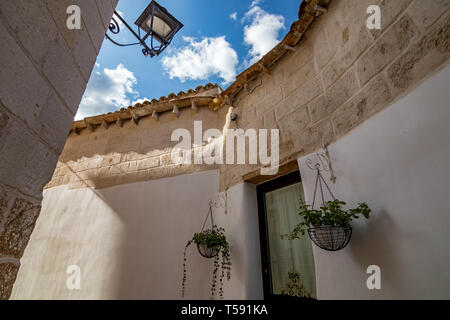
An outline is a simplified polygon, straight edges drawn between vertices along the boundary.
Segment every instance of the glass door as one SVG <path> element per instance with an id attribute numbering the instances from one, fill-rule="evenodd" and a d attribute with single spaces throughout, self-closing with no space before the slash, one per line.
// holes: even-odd
<path id="1" fill-rule="evenodd" d="M 286 238 L 281 239 L 281 235 L 288 234 L 301 219 L 298 215 L 299 199 L 303 197 L 303 190 L 299 172 L 297 171 L 262 184 L 257 187 L 261 242 L 264 291 L 265 299 L 283 298 L 316 299 L 315 271 L 311 240 L 307 234 L 300 239 L 290 240 Z"/>

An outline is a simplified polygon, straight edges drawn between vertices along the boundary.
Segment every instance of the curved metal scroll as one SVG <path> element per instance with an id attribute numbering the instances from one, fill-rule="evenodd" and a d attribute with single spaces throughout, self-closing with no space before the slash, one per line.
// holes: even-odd
<path id="1" fill-rule="evenodd" d="M 312 159 L 306 159 L 306 165 L 312 170 L 316 170 L 330 172 L 330 179 L 334 184 L 336 180 L 336 177 L 333 169 L 332 167 L 331 160 L 329 154 L 328 149 L 325 145 L 324 150 L 325 151 L 316 152 L 317 161 L 314 164 Z"/>

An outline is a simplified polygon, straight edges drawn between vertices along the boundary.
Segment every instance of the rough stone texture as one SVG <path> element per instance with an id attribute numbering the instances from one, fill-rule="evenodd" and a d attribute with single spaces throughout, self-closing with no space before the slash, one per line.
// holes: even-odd
<path id="1" fill-rule="evenodd" d="M 449 53 L 448 1 L 431 2 L 407 0 L 359 1 L 343 0 L 331 2 L 328 12 L 320 17 L 299 45 L 296 51 L 279 60 L 273 70 L 273 77 L 286 80 L 289 71 L 289 84 L 282 83 L 284 92 L 288 92 L 280 102 L 258 114 L 260 117 L 271 109 L 274 110 L 276 123 L 281 131 L 280 161 L 321 148 L 323 144 L 337 139 L 389 105 L 434 72 L 448 63 Z M 382 13 L 382 30 L 369 30 L 365 28 L 367 6 L 379 3 Z M 227 166 L 221 172 L 221 190 L 241 181 L 239 173 L 249 174 L 249 168 L 236 169 L 232 166 Z M 260 105 L 249 97 L 234 104 L 236 109 L 244 112 L 248 107 L 247 101 L 251 100 L 257 111 Z M 309 63 L 313 59 L 317 76 L 310 72 Z M 308 106 L 309 114 L 302 112 L 304 105 Z M 265 99 L 271 94 L 271 90 L 266 90 Z M 262 85 L 268 88 L 268 83 L 263 81 Z M 306 72 L 292 72 L 292 70 L 302 70 Z M 306 57 L 299 57 L 306 52 Z M 426 24 L 419 22 L 426 20 Z"/>
<path id="2" fill-rule="evenodd" d="M 322 86 L 319 77 L 315 77 L 315 78 L 308 82 L 302 87 L 297 88 L 297 89 L 293 94 L 286 98 L 278 104 L 274 110 L 277 122 L 278 121 L 288 114 L 293 112 L 298 108 L 306 104 L 312 100 L 323 92 Z"/>
<path id="3" fill-rule="evenodd" d="M 84 80 L 88 80 L 92 69 L 95 62 L 97 53 L 89 34 L 88 30 L 83 19 L 84 16 L 82 11 L 82 23 L 81 30 L 71 30 L 67 29 L 66 24 L 67 15 L 66 10 L 68 6 L 79 2 L 71 0 L 61 0 L 57 1 L 51 0 L 44 0 L 46 6 L 53 17 L 57 27 L 61 32 L 70 50 L 72 50 L 73 56 L 82 75 Z"/>
<path id="4" fill-rule="evenodd" d="M 405 49 L 410 44 L 414 37 L 418 32 L 412 21 L 406 16 L 404 16 L 378 40 L 358 62 L 358 75 L 362 85 L 364 85 L 371 77 L 379 72 Z"/>
<path id="5" fill-rule="evenodd" d="M 99 7 L 94 0 L 81 1 L 57 0 L 6 0 L 0 2 L 0 71 L 0 158 L 2 163 L 0 170 L 0 258 L 0 299 L 8 298 L 17 272 L 19 261 L 30 235 L 39 212 L 43 187 L 51 178 L 64 144 L 102 42 L 105 30 L 102 20 L 106 22 L 111 16 L 117 1 L 107 1 Z M 66 26 L 67 7 L 72 4 L 79 4 L 82 8 L 82 30 L 68 30 Z M 59 181 L 69 183 L 69 176 L 60 176 Z M 11 264 L 5 260 L 15 262 Z"/>
<path id="6" fill-rule="evenodd" d="M 308 110 L 307 106 L 303 106 L 292 113 L 286 116 L 279 121 L 280 130 L 283 141 L 287 141 L 290 136 L 297 131 L 306 128 L 307 124 L 309 123 Z"/>
<path id="7" fill-rule="evenodd" d="M 288 97 L 300 87 L 302 87 L 306 82 L 311 80 L 317 73 L 315 69 L 313 61 L 312 60 L 308 62 L 301 62 L 301 67 L 297 69 L 288 70 L 286 73 L 286 78 L 284 82 L 283 90 L 284 96 Z M 299 80 L 297 74 L 301 74 L 303 75 Z"/>
<path id="8" fill-rule="evenodd" d="M 6 217 L 2 233 L 0 236 L 0 251 L 3 255 L 10 256 L 17 258 L 21 257 L 25 248 L 32 231 L 40 209 L 40 205 L 23 198 L 17 197 L 7 217 Z"/>
<path id="9" fill-rule="evenodd" d="M 357 95 L 334 112 L 332 119 L 336 135 L 339 136 L 343 135 L 368 118 L 377 112 L 385 106 L 391 101 L 391 94 L 387 84 L 382 74 L 381 74 L 375 78 Z"/>
<path id="10" fill-rule="evenodd" d="M 355 35 L 350 35 L 347 37 L 351 37 L 346 44 L 342 49 L 324 69 L 322 73 L 322 77 L 326 88 L 330 87 L 354 62 L 361 53 L 369 46 L 371 39 L 366 27 L 364 26 L 358 25 L 359 29 L 349 28 L 344 29 L 343 34 L 345 35 L 347 31 L 345 30 L 354 30 Z"/>
<path id="11" fill-rule="evenodd" d="M 316 28 L 310 33 L 314 33 L 313 35 L 316 39 L 314 43 L 314 49 L 316 68 L 321 71 L 323 68 L 335 54 L 330 45 L 332 41 L 329 41 L 326 32 L 321 28 Z"/>
<path id="12" fill-rule="evenodd" d="M 8 191 L 6 190 L 1 190 L 0 188 L 0 235 L 3 229 L 4 222 L 6 219 L 6 215 L 8 211 Z"/>
<path id="13" fill-rule="evenodd" d="M 194 165 L 179 165 L 172 163 L 171 158 L 172 148 L 180 141 L 170 141 L 172 132 L 176 129 L 184 128 L 192 133 L 191 145 L 193 142 L 193 121 L 201 120 L 203 132 L 211 128 L 224 128 L 224 115 L 222 111 L 215 112 L 202 105 L 197 111 L 182 109 L 179 118 L 170 113 L 162 113 L 158 122 L 150 117 L 141 118 L 138 126 L 131 122 L 124 123 L 122 128 L 114 123 L 109 128 L 99 127 L 93 132 L 84 129 L 79 135 L 71 132 L 52 178 L 46 187 L 48 188 L 64 184 L 69 184 L 69 188 L 78 188 L 93 187 L 99 189 L 121 184 L 173 176 L 185 173 L 211 169 L 212 166 L 204 164 Z M 247 119 L 254 124 L 254 119 Z M 238 126 L 242 126 L 241 118 Z M 265 119 L 269 121 L 269 115 Z"/>
<path id="14" fill-rule="evenodd" d="M 308 106 L 311 117 L 311 121 L 314 123 L 322 119 L 328 115 L 333 111 L 329 109 L 330 104 L 328 103 L 328 99 L 323 95 L 322 95 L 317 98 L 309 103 Z"/>
<path id="15" fill-rule="evenodd" d="M 3 130 L 6 126 L 8 122 L 9 118 L 9 117 L 6 112 L 2 112 L 1 108 L 0 111 L 0 137 L 2 136 Z M 1 149 L 1 145 L 0 147 Z"/>
<path id="16" fill-rule="evenodd" d="M 388 75 L 395 94 L 399 94 L 411 86 L 424 78 L 431 72 L 447 61 L 450 55 L 449 43 L 450 35 L 450 17 L 448 11 L 431 30 L 408 48 L 404 54 L 397 58 L 394 62 L 387 70 Z"/>
<path id="17" fill-rule="evenodd" d="M 0 150 L 0 157 L 2 161 L 0 168 L 0 179 L 8 185 L 20 190 L 24 193 L 40 199 L 43 187 L 51 176 L 57 161 L 58 155 L 52 150 L 40 139 L 28 131 L 26 126 L 22 122 L 10 120 L 2 136 L 3 144 Z"/>
<path id="18" fill-rule="evenodd" d="M 324 18 L 324 29 L 328 36 L 329 45 L 331 46 L 331 50 L 335 53 L 333 59 L 322 69 L 322 76 L 325 88 L 330 87 L 357 59 L 364 50 L 369 46 L 373 39 L 366 27 L 366 10 L 368 5 L 374 1 L 364 0 L 359 1 L 346 1 L 332 2 L 330 11 L 335 13 Z"/>
<path id="19" fill-rule="evenodd" d="M 0 25 L 0 40 L 2 44 L 0 51 L 2 59 L 0 59 L 0 68 L 3 72 L 0 72 L 0 101 L 3 106 L 7 108 L 16 116 L 27 123 L 31 127 L 36 129 L 40 110 L 40 106 L 44 106 L 50 91 L 50 87 L 38 72 L 34 71 L 34 65 L 27 57 L 15 40 L 1 22 Z M 19 99 L 14 95 L 9 93 L 14 92 L 20 93 L 21 98 Z"/>
<path id="20" fill-rule="evenodd" d="M 96 0 L 87 0 L 89 1 L 81 0 L 76 0 L 77 4 L 80 6 L 84 23 L 88 31 L 97 54 L 100 50 L 106 29 L 106 27 L 103 22 Z M 103 13 L 105 17 L 107 16 L 112 17 L 113 11 L 111 7 L 111 11 Z M 101 8 L 105 10 L 109 9 L 105 6 Z"/>
<path id="21" fill-rule="evenodd" d="M 13 263 L 0 263 L 0 300 L 5 300 L 9 298 L 19 269 L 19 266 Z"/>
<path id="22" fill-rule="evenodd" d="M 425 1 L 415 1 L 409 9 L 408 13 L 417 25 L 422 28 L 426 28 L 430 26 L 444 13 L 450 8 L 450 0 L 433 0 L 432 3 Z"/>
<path id="23" fill-rule="evenodd" d="M 300 152 L 307 153 L 322 147 L 332 141 L 334 136 L 332 126 L 329 120 L 325 119 L 311 127 L 294 135 L 292 139 L 294 144 L 294 148 Z"/>
<path id="24" fill-rule="evenodd" d="M 96 0 L 97 6 L 99 10 L 99 13 L 101 17 L 101 20 L 104 26 L 105 30 L 108 28 L 110 20 L 111 20 L 111 16 L 110 12 L 111 8 L 111 3 L 108 1 L 100 0 Z"/>
<path id="25" fill-rule="evenodd" d="M 345 74 L 325 93 L 329 110 L 331 112 L 341 105 L 357 92 L 359 88 L 358 79 L 357 81 L 356 75 L 355 68 L 352 68 Z"/>
<path id="26" fill-rule="evenodd" d="M 64 39 L 54 23 L 52 17 L 42 2 L 38 1 L 19 0 L 17 1 L 5 1 L 1 7 L 1 11 L 9 26 L 13 29 L 19 40 L 21 45 L 25 47 L 25 53 L 31 56 L 35 63 L 45 75 L 45 76 L 56 89 L 65 101 L 67 106 L 72 106 L 72 112 L 76 111 L 85 88 L 87 79 L 83 79 L 77 66 L 73 61 L 72 53 L 65 42 Z M 34 24 L 22 23 L 25 21 L 34 21 Z M 60 29 L 62 30 L 67 29 L 67 27 Z"/>
<path id="27" fill-rule="evenodd" d="M 383 0 L 377 5 L 380 7 L 382 20 L 381 21 L 381 30 L 374 29 L 369 31 L 373 36 L 374 38 L 378 38 L 384 31 L 388 29 L 391 25 L 399 16 L 414 0 L 401 0 L 393 1 L 387 0 Z"/>

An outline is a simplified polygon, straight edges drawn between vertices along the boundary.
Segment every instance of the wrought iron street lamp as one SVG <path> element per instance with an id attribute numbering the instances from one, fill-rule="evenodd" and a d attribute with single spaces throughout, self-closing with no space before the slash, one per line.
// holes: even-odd
<path id="1" fill-rule="evenodd" d="M 174 17 L 163 7 L 153 0 L 151 2 L 140 16 L 135 23 L 138 27 L 136 32 L 130 27 L 117 11 L 114 11 L 114 15 L 109 26 L 109 31 L 114 34 L 118 34 L 120 30 L 119 24 L 115 18 L 120 20 L 138 40 L 136 43 L 122 44 L 114 40 L 106 32 L 106 36 L 113 44 L 120 46 L 127 46 L 140 45 L 143 47 L 142 51 L 145 56 L 158 56 L 170 43 L 174 36 L 183 26 L 178 20 Z M 141 30 L 146 34 L 141 38 Z M 149 44 L 145 41 L 149 39 Z"/>

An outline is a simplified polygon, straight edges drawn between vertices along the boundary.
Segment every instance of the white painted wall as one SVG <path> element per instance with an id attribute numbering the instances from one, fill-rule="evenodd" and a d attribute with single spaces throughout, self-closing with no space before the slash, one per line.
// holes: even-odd
<path id="1" fill-rule="evenodd" d="M 314 246 L 318 297 L 323 299 L 450 299 L 450 293 L 450 185 L 450 92 L 448 86 L 450 82 L 450 67 L 447 67 L 408 95 L 372 118 L 329 147 L 332 164 L 337 177 L 336 185 L 330 184 L 336 196 L 353 206 L 360 202 L 367 202 L 373 211 L 370 220 L 360 220 L 353 224 L 353 238 L 346 249 L 336 252 L 326 252 Z M 315 173 L 306 167 L 304 160 L 313 156 L 309 155 L 298 160 L 304 185 L 306 200 L 312 201 Z M 381 266 L 381 290 L 368 290 L 366 286 L 366 268 L 373 264 Z"/>
<path id="2" fill-rule="evenodd" d="M 122 185 L 102 190 L 81 189 L 69 190 L 64 186 L 49 189 L 45 191 L 42 211 L 22 260 L 22 264 L 12 295 L 13 299 L 169 299 L 180 299 L 184 246 L 194 233 L 200 230 L 207 212 L 209 199 L 217 196 L 219 173 L 215 170 L 158 180 Z M 212 262 L 200 257 L 193 246 L 188 252 L 188 279 L 186 297 L 194 299 L 208 299 Z M 67 277 L 66 268 L 72 264 L 79 265 L 82 273 L 81 290 L 68 290 L 65 285 Z"/>
<path id="3" fill-rule="evenodd" d="M 256 186 L 248 183 L 243 183 L 231 187 L 227 192 L 227 215 L 219 215 L 218 222 L 226 228 L 230 243 L 232 263 L 232 277 L 225 287 L 224 299 L 247 299 L 258 300 L 263 298 L 262 272 L 258 217 Z"/>
<path id="4" fill-rule="evenodd" d="M 68 190 L 66 185 L 45 190 L 42 210 L 30 241 L 21 260 L 22 264 L 12 294 L 11 299 L 179 299 L 181 290 L 183 253 L 186 242 L 201 228 L 207 213 L 209 199 L 217 199 L 219 182 L 219 171 L 213 170 L 169 178 L 123 185 L 101 190 L 85 189 Z M 228 208 L 226 216 L 223 208 L 214 208 L 215 222 L 226 228 L 228 240 L 231 244 L 233 268 L 231 281 L 225 285 L 225 298 L 240 299 L 262 299 L 262 287 L 256 201 L 256 192 L 254 186 L 238 185 L 228 191 Z M 186 299 L 209 299 L 213 261 L 200 257 L 195 246 L 188 249 Z M 69 265 L 78 265 L 81 269 L 81 290 L 68 290 L 65 282 L 71 276 L 65 273 Z"/>

